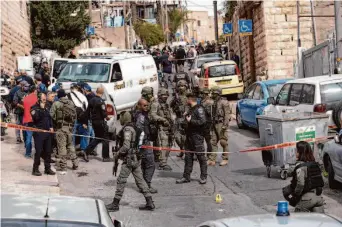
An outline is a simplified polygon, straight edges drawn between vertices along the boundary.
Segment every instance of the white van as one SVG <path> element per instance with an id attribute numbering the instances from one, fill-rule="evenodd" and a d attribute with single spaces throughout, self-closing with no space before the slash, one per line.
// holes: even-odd
<path id="1" fill-rule="evenodd" d="M 64 62 L 63 69 L 54 75 L 53 82 L 62 84 L 63 89 L 68 90 L 70 87 L 71 83 L 81 82 L 87 82 L 92 88 L 95 91 L 98 86 L 101 85 L 106 89 L 104 99 L 106 103 L 108 116 L 114 115 L 118 112 L 129 109 L 136 103 L 141 96 L 141 91 L 144 86 L 151 86 L 154 90 L 154 95 L 157 95 L 158 89 L 158 77 L 156 65 L 151 55 L 133 54 L 124 53 L 122 54 L 116 54 L 112 56 L 101 56 L 101 58 L 75 59 L 56 59 L 57 63 L 61 65 L 61 61 L 67 61 L 67 63 Z M 53 88 L 53 85 L 48 88 Z M 59 70 L 52 70 L 53 72 Z"/>

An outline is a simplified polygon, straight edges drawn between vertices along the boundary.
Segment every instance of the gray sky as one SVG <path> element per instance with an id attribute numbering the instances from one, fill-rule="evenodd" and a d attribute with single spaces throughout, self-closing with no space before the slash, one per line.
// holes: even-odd
<path id="1" fill-rule="evenodd" d="M 187 0 L 188 8 L 190 10 L 199 11 L 203 11 L 207 10 L 208 11 L 210 16 L 214 15 L 213 14 L 213 1 L 211 0 Z M 224 0 L 218 0 L 218 10 L 222 8 Z"/>

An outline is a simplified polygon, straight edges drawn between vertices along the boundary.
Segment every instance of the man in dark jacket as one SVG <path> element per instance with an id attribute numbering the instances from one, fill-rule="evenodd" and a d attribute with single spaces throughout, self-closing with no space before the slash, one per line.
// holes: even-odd
<path id="1" fill-rule="evenodd" d="M 176 52 L 176 59 L 185 59 L 186 57 L 186 53 L 183 47 L 180 45 Z M 176 69 L 177 73 L 179 72 L 183 72 L 184 68 L 184 64 L 185 60 L 177 60 L 177 65 Z"/>

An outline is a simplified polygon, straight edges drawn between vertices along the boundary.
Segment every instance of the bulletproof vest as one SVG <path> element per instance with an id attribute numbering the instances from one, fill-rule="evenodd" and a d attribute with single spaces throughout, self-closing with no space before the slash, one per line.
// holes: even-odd
<path id="1" fill-rule="evenodd" d="M 185 111 L 185 108 L 187 104 L 187 100 L 186 96 L 182 95 L 178 95 L 178 98 L 177 96 L 175 97 L 176 101 L 176 105 L 174 111 L 178 119 L 179 118 L 183 118 L 183 115 Z"/>
<path id="2" fill-rule="evenodd" d="M 178 73 L 180 74 L 175 74 L 174 77 L 174 82 L 177 83 L 179 82 L 177 81 L 183 80 L 187 82 L 189 82 L 188 79 L 187 74 L 185 73 Z"/>
<path id="3" fill-rule="evenodd" d="M 57 123 L 75 123 L 73 122 L 77 119 L 77 115 L 75 106 L 72 101 L 68 100 L 59 100 L 59 101 L 62 105 L 57 110 L 56 119 L 57 117 Z"/>
<path id="4" fill-rule="evenodd" d="M 130 123 L 126 124 L 120 132 L 119 139 L 120 148 L 123 145 L 125 137 L 124 139 L 124 133 L 126 129 L 126 128 L 130 127 L 132 129 L 136 132 L 137 132 L 137 130 L 133 123 Z M 133 133 L 132 138 L 133 138 L 131 142 L 130 148 L 136 149 L 137 147 L 137 133 L 135 133 L 135 136 Z"/>
<path id="5" fill-rule="evenodd" d="M 294 173 L 300 168 L 306 166 L 307 168 L 307 176 L 305 180 L 305 183 L 304 188 L 302 194 L 304 194 L 314 189 L 321 188 L 324 186 L 324 183 L 321 170 L 319 164 L 316 162 L 307 162 L 300 164 L 294 168 Z M 296 187 L 297 181 L 297 176 L 295 173 L 294 176 L 291 182 L 291 187 L 294 189 Z"/>
<path id="6" fill-rule="evenodd" d="M 168 120 L 170 124 L 172 123 L 172 119 L 169 105 L 166 103 L 159 103 L 159 106 L 160 110 L 158 114 L 160 116 Z M 164 126 L 161 127 L 165 130 L 170 128 L 170 126 L 166 127 L 162 127 Z"/>
<path id="7" fill-rule="evenodd" d="M 209 103 L 209 101 L 207 100 L 203 101 L 205 102 L 200 103 L 204 108 L 206 112 L 206 115 L 208 123 L 211 124 L 213 122 L 213 118 L 214 104 Z"/>

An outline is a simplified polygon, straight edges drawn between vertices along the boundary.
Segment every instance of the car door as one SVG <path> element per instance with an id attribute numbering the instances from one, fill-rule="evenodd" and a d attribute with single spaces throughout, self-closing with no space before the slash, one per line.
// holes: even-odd
<path id="1" fill-rule="evenodd" d="M 258 115 L 258 109 L 262 107 L 263 107 L 264 103 L 265 103 L 264 98 L 264 93 L 261 84 L 257 84 L 253 94 L 253 98 L 250 102 L 250 111 L 251 117 L 250 115 L 251 124 L 254 124 L 252 125 L 257 126 L 257 120 L 256 116 Z"/>
<path id="2" fill-rule="evenodd" d="M 240 112 L 242 120 L 249 123 L 250 121 L 249 116 L 250 106 L 249 102 L 252 100 L 254 91 L 256 87 L 256 84 L 254 84 L 249 87 L 244 95 L 244 98 L 241 100 L 240 105 Z"/>
<path id="3" fill-rule="evenodd" d="M 270 108 L 269 111 L 270 112 L 283 113 L 281 112 L 285 111 L 288 106 L 289 98 L 290 89 L 292 85 L 292 84 L 289 83 L 284 85 L 277 96 L 275 105 L 270 105 L 274 108 Z"/>

